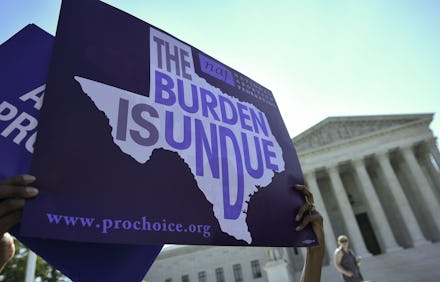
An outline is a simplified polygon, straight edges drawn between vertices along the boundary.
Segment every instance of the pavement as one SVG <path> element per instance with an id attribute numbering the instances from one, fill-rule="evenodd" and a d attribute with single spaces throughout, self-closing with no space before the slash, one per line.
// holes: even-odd
<path id="1" fill-rule="evenodd" d="M 427 244 L 414 248 L 398 250 L 393 252 L 369 257 L 362 259 L 360 266 L 364 279 L 368 281 L 383 282 L 440 282 L 440 242 Z M 341 282 L 342 278 L 332 264 L 324 267 L 322 271 L 322 282 Z"/>

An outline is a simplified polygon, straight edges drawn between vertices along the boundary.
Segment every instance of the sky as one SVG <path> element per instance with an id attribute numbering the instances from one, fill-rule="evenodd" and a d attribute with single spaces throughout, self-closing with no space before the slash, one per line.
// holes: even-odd
<path id="1" fill-rule="evenodd" d="M 430 124 L 435 136 L 440 136 L 440 16 L 440 0 L 371 0 L 367 1 L 347 0 L 258 0 L 226 0 L 222 1 L 180 0 L 155 1 L 151 0 L 105 0 L 105 2 L 137 17 L 177 37 L 254 80 L 272 91 L 291 138 L 330 116 L 434 113 L 434 121 Z M 0 44 L 29 23 L 34 23 L 53 35 L 55 34 L 61 0 L 0 0 Z"/>

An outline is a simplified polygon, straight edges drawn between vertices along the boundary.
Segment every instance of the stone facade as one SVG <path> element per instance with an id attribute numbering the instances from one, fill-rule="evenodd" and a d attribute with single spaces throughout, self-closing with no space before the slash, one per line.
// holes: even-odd
<path id="1" fill-rule="evenodd" d="M 163 250 L 147 275 L 146 281 L 162 282 L 189 281 L 236 281 L 234 275 L 243 279 L 240 281 L 253 281 L 268 282 L 267 276 L 262 267 L 268 262 L 267 248 L 239 247 L 182 246 L 180 247 L 174 246 Z M 189 280 L 186 280 L 185 275 Z"/>
<path id="2" fill-rule="evenodd" d="M 357 254 L 364 257 L 378 256 L 420 247 L 440 241 L 440 158 L 435 136 L 429 128 L 434 114 L 414 114 L 408 115 L 365 116 L 347 117 L 329 117 L 293 139 L 302 167 L 306 184 L 314 195 L 317 208 L 323 214 L 327 250 L 325 265 L 331 266 L 333 253 L 336 248 L 336 238 L 341 234 L 347 234 L 351 240 L 351 246 Z M 246 247 L 206 247 L 184 246 L 163 251 L 146 277 L 147 281 L 217 281 L 216 270 L 222 269 L 225 281 L 297 281 L 303 263 L 304 249 L 291 248 L 281 249 Z M 261 277 L 253 277 L 251 264 L 257 260 L 262 272 Z M 205 272 L 207 280 L 199 279 L 199 272 Z M 323 281 L 329 281 L 324 278 L 328 271 L 323 271 Z M 240 265 L 241 276 L 237 274 Z M 186 274 L 189 280 L 184 280 Z"/>

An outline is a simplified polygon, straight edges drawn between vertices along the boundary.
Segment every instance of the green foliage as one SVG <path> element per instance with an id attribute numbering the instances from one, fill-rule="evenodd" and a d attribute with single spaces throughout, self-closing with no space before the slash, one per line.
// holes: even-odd
<path id="1" fill-rule="evenodd" d="M 16 253 L 13 259 L 8 263 L 4 269 L 0 274 L 0 281 L 15 282 L 23 282 L 25 279 L 26 267 L 28 254 L 29 252 L 27 248 L 19 242 L 20 241 L 15 240 Z M 39 257 L 37 257 L 36 268 L 35 275 L 36 281 L 47 282 L 69 281 L 58 271 Z"/>

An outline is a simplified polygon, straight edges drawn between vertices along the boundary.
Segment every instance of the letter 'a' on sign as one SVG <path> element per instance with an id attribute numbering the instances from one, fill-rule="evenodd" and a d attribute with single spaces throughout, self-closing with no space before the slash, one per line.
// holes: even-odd
<path id="1" fill-rule="evenodd" d="M 190 45 L 151 25 L 99 1 L 63 1 L 44 104 L 32 168 L 45 190 L 40 197 L 26 207 L 22 232 L 27 235 L 77 241 L 140 244 L 178 244 L 264 246 L 307 246 L 316 244 L 316 239 L 310 228 L 296 233 L 294 215 L 304 203 L 304 197 L 291 187 L 303 182 L 299 161 L 271 91 L 237 71 Z"/>

